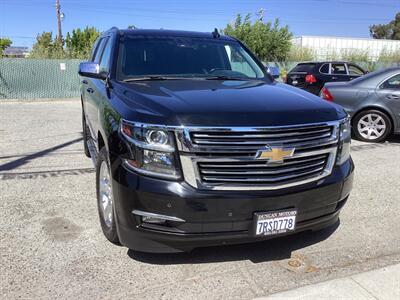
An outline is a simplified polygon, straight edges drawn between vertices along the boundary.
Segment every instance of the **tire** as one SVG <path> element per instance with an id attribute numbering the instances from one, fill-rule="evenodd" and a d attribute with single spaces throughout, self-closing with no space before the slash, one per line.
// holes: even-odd
<path id="1" fill-rule="evenodd" d="M 83 140 L 84 152 L 86 156 L 90 158 L 91 157 L 89 149 L 87 143 L 88 137 L 89 139 L 89 134 L 88 127 L 86 123 L 86 119 L 85 118 L 83 110 L 82 112 L 82 124 L 83 136 Z"/>
<path id="2" fill-rule="evenodd" d="M 355 137 L 359 140 L 366 142 L 381 142 L 385 140 L 390 134 L 392 130 L 392 124 L 390 118 L 384 113 L 378 110 L 367 110 L 361 112 L 357 114 L 353 121 L 353 132 Z"/>
<path id="3" fill-rule="evenodd" d="M 112 187 L 112 179 L 110 171 L 110 166 L 107 149 L 104 146 L 100 151 L 98 157 L 96 168 L 96 185 L 98 210 L 100 221 L 101 226 L 103 233 L 107 239 L 111 242 L 115 244 L 119 244 L 119 239 L 116 226 L 115 209 Z"/>

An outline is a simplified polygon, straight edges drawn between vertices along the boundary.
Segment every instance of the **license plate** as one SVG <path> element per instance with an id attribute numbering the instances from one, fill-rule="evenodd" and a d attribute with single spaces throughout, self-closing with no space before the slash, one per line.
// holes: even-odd
<path id="1" fill-rule="evenodd" d="M 260 213 L 255 213 L 254 218 L 255 216 L 255 233 L 257 236 L 264 235 L 273 235 L 280 234 L 295 230 L 296 223 L 296 219 L 297 211 L 295 210 L 286 210 L 288 211 L 283 211 Z"/>
<path id="2" fill-rule="evenodd" d="M 297 85 L 298 83 L 298 81 L 297 80 L 293 80 L 292 83 L 293 85 Z"/>

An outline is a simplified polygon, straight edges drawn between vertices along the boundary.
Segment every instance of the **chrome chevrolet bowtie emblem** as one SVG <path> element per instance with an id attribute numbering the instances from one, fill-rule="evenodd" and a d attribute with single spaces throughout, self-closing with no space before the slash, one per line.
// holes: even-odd
<path id="1" fill-rule="evenodd" d="M 273 147 L 268 147 L 265 149 L 257 151 L 255 159 L 260 159 L 260 160 L 264 159 L 270 161 L 268 162 L 282 163 L 285 158 L 288 158 L 293 156 L 294 154 L 295 148 L 291 148 Z"/>

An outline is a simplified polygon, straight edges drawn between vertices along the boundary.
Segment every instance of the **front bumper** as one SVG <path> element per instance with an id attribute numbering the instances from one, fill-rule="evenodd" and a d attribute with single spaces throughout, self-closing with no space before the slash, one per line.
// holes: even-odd
<path id="1" fill-rule="evenodd" d="M 183 182 L 176 182 L 152 178 L 136 174 L 122 166 L 118 158 L 112 163 L 113 181 L 113 187 L 118 234 L 122 244 L 134 250 L 146 252 L 172 252 L 189 251 L 195 247 L 253 242 L 267 239 L 269 237 L 255 237 L 253 231 L 253 216 L 255 212 L 266 212 L 285 209 L 297 209 L 298 213 L 295 232 L 307 230 L 317 230 L 335 223 L 338 219 L 339 213 L 346 201 L 352 187 L 354 165 L 351 159 L 341 166 L 336 166 L 331 175 L 319 181 L 286 189 L 271 191 L 205 191 L 197 190 Z M 147 225 L 141 222 L 141 217 L 133 214 L 135 210 L 176 217 L 186 222 L 180 222 L 168 221 L 166 226 L 159 226 Z"/>

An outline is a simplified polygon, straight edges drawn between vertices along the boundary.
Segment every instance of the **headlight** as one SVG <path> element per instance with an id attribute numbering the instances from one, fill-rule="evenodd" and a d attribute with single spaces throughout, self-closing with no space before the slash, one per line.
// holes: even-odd
<path id="1" fill-rule="evenodd" d="M 176 179 L 180 177 L 180 173 L 176 155 L 173 133 L 162 127 L 149 125 L 138 124 L 138 125 L 122 122 L 121 124 L 120 131 L 130 145 L 131 153 L 131 157 L 124 161 L 127 166 L 139 173 L 146 175 L 171 179 Z"/>
<path id="2" fill-rule="evenodd" d="M 343 123 L 340 124 L 339 140 L 339 144 L 337 160 L 337 164 L 340 165 L 346 162 L 350 157 L 351 132 L 351 127 L 350 118 L 346 118 Z"/>

